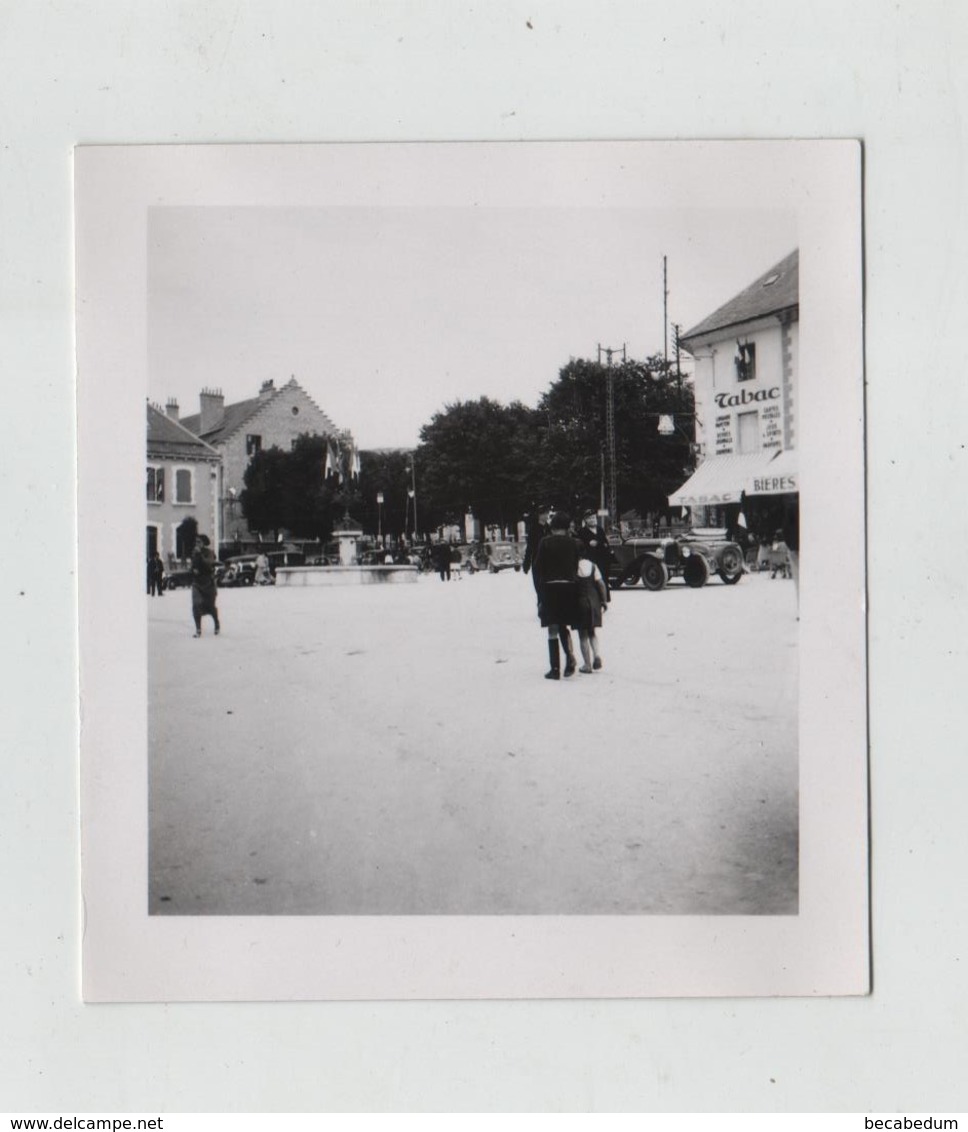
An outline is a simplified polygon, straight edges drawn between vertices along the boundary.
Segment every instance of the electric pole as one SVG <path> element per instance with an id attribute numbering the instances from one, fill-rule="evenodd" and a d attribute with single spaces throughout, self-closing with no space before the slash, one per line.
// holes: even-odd
<path id="1" fill-rule="evenodd" d="M 613 354 L 619 352 L 610 348 L 604 348 L 598 344 L 598 361 L 601 365 L 602 353 L 605 352 L 607 369 L 606 382 L 606 444 L 608 451 L 609 473 L 609 492 L 608 507 L 610 524 L 618 527 L 616 447 L 614 400 L 614 372 L 612 368 Z M 623 364 L 627 360 L 626 346 L 624 343 L 621 351 Z"/>
<path id="2" fill-rule="evenodd" d="M 678 391 L 681 402 L 682 383 L 682 378 L 680 360 L 680 342 L 681 324 L 677 324 L 673 323 L 674 335 L 675 357 Z"/>
<path id="3" fill-rule="evenodd" d="M 667 258 L 664 254 L 663 259 L 663 319 L 664 341 L 664 361 L 668 364 L 668 323 L 667 302 L 668 298 L 667 275 Z"/>

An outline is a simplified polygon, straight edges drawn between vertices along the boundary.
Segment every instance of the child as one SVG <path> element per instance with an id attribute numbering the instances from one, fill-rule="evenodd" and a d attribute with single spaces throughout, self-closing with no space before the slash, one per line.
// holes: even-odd
<path id="1" fill-rule="evenodd" d="M 608 593 L 602 573 L 584 548 L 578 565 L 576 602 L 576 615 L 574 627 L 578 630 L 581 653 L 584 663 L 579 669 L 580 673 L 589 674 L 602 668 L 596 629 L 602 626 L 602 614 L 608 603 Z"/>

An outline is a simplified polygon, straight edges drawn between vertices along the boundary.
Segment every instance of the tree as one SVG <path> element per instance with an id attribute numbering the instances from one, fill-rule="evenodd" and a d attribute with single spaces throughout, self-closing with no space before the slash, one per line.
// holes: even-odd
<path id="1" fill-rule="evenodd" d="M 285 525 L 286 489 L 285 464 L 287 454 L 281 448 L 275 446 L 256 452 L 245 471 L 243 479 L 244 486 L 240 496 L 242 510 L 250 529 L 261 533 L 271 531 L 275 539 Z"/>
<path id="2" fill-rule="evenodd" d="M 448 405 L 420 430 L 421 443 L 415 454 L 421 497 L 428 526 L 461 521 L 468 508 L 484 524 L 496 524 L 505 527 L 516 521 L 527 507 L 533 494 L 535 418 L 533 410 L 517 401 L 506 407 L 486 397 Z"/>
<path id="3" fill-rule="evenodd" d="M 410 462 L 412 454 L 402 449 L 385 449 L 372 451 L 360 451 L 360 476 L 350 508 L 353 517 L 360 521 L 365 532 L 374 534 L 380 532 L 398 537 L 406 531 L 408 524 L 408 512 L 411 506 L 408 492 L 411 482 Z M 385 498 L 381 509 L 377 501 L 378 493 Z M 423 514 L 418 512 L 418 519 L 426 530 Z"/>
<path id="4" fill-rule="evenodd" d="M 241 501 L 243 512 L 251 529 L 260 532 L 271 532 L 275 539 L 285 530 L 295 537 L 309 539 L 325 539 L 331 531 L 335 512 L 341 501 L 337 483 L 326 477 L 327 438 L 306 434 L 296 439 L 289 453 L 275 446 L 255 454 L 245 472 Z"/>
<path id="5" fill-rule="evenodd" d="M 691 387 L 682 383 L 662 357 L 655 355 L 642 362 L 630 361 L 611 367 L 585 359 L 571 359 L 538 404 L 542 427 L 540 493 L 546 502 L 579 510 L 597 508 L 601 497 L 603 475 L 610 478 L 606 440 L 606 399 L 610 371 L 614 386 L 617 491 L 620 511 L 636 508 L 642 515 L 668 513 L 668 495 L 680 486 L 691 470 L 694 403 Z M 674 425 L 670 436 L 659 432 L 661 418 L 671 417 Z"/>

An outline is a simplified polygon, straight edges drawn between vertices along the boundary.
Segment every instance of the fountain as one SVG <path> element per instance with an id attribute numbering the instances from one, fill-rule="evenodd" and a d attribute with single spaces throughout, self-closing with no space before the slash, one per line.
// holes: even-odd
<path id="1" fill-rule="evenodd" d="M 311 566 L 288 566 L 276 568 L 276 586 L 317 586 L 359 584 L 413 583 L 417 581 L 419 571 L 416 566 L 391 564 L 365 565 L 360 564 L 360 542 L 363 534 L 362 527 L 346 512 L 341 520 L 335 524 L 333 532 L 339 543 L 339 565 Z"/>

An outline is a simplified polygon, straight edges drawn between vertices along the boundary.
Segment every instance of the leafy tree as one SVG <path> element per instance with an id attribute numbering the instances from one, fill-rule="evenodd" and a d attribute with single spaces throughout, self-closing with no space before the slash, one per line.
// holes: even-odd
<path id="1" fill-rule="evenodd" d="M 362 524 L 364 531 L 375 535 L 378 531 L 398 537 L 412 527 L 412 506 L 408 493 L 411 482 L 411 453 L 402 449 L 384 449 L 360 452 L 360 476 L 349 502 L 350 513 Z M 422 499 L 418 498 L 418 519 L 422 529 L 426 529 L 422 508 Z M 382 511 L 377 502 L 378 492 L 384 495 Z"/>
<path id="2" fill-rule="evenodd" d="M 518 401 L 505 406 L 486 397 L 448 405 L 421 429 L 421 443 L 415 454 L 419 488 L 428 526 L 460 521 L 469 507 L 482 523 L 506 526 L 516 521 L 527 507 L 533 492 L 531 484 L 534 473 L 535 443 L 534 411 Z"/>
<path id="3" fill-rule="evenodd" d="M 275 538 L 285 526 L 286 494 L 286 483 L 285 466 L 287 455 L 281 448 L 273 447 L 256 452 L 245 471 L 243 479 L 244 486 L 240 496 L 241 505 L 250 529 L 259 532 L 272 532 Z"/>
<path id="4" fill-rule="evenodd" d="M 241 504 L 250 529 L 261 532 L 271 532 L 276 539 L 281 531 L 287 531 L 295 537 L 311 539 L 327 537 L 332 529 L 334 511 L 340 501 L 336 483 L 325 475 L 327 441 L 321 437 L 304 435 L 297 438 L 290 453 L 275 446 L 255 454 L 245 472 Z"/>
<path id="5" fill-rule="evenodd" d="M 667 496 L 679 487 L 692 469 L 691 439 L 693 435 L 694 403 L 691 389 L 679 380 L 661 356 L 653 356 L 643 362 L 630 361 L 611 367 L 585 359 L 572 359 L 540 400 L 538 410 L 542 428 L 541 459 L 536 483 L 543 501 L 580 510 L 599 506 L 604 468 L 607 489 L 610 472 L 606 447 L 606 403 L 609 375 L 614 382 L 614 401 L 618 506 L 621 512 L 634 508 L 644 515 L 668 513 Z M 674 431 L 669 437 L 659 432 L 660 418 L 673 417 Z"/>
<path id="6" fill-rule="evenodd" d="M 325 539 L 332 530 L 335 509 L 341 501 L 337 484 L 325 476 L 328 441 L 323 437 L 303 435 L 296 438 L 292 449 L 283 459 L 284 489 L 283 525 L 294 537 L 309 539 Z"/>

